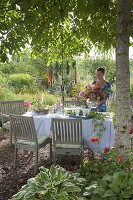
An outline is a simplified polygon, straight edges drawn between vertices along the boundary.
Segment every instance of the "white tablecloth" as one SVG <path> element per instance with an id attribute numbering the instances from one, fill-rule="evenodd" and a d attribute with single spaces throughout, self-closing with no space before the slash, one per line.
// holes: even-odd
<path id="1" fill-rule="evenodd" d="M 115 133 L 111 117 L 105 117 L 104 121 L 104 125 L 105 131 L 102 132 L 102 135 L 98 146 L 97 148 L 97 143 L 90 142 L 91 138 L 98 136 L 97 135 L 96 131 L 95 133 L 94 131 L 93 122 L 92 124 L 92 119 L 82 119 L 83 134 L 84 144 L 86 145 L 92 150 L 97 152 L 100 151 L 102 152 L 105 147 L 109 147 L 109 148 L 113 147 L 115 138 Z M 36 130 L 38 135 L 44 135 L 49 136 L 51 133 L 51 119 L 54 117 L 63 117 L 65 118 L 69 116 L 67 116 L 54 114 L 40 115 L 35 115 L 34 113 L 33 117 L 35 124 Z M 32 115 L 32 113 L 28 113 L 24 115 Z"/>

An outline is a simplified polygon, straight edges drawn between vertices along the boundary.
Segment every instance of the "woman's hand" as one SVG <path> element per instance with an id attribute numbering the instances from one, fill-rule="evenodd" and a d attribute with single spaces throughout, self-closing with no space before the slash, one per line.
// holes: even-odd
<path id="1" fill-rule="evenodd" d="M 102 101 L 100 101 L 98 102 L 97 107 L 99 107 L 102 103 L 106 103 L 107 99 L 106 99 Z"/>

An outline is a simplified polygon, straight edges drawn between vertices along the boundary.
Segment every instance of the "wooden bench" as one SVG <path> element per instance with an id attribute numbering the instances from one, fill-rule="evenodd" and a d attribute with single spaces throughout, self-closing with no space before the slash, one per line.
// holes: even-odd
<path id="1" fill-rule="evenodd" d="M 24 101 L 22 100 L 15 100 L 13 101 L 1 101 L 0 103 L 1 109 L 0 107 L 1 113 L 2 122 L 3 134 L 3 138 L 4 136 L 4 130 L 6 130 L 10 132 L 10 145 L 12 145 L 12 133 L 10 131 L 10 125 L 9 114 L 16 114 L 21 115 L 25 113 L 25 108 Z"/>

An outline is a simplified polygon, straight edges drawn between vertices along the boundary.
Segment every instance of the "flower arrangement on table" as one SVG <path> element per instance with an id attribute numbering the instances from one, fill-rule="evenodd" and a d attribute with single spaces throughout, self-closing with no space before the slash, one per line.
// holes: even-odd
<path id="1" fill-rule="evenodd" d="M 34 110 L 36 113 L 44 114 L 48 114 L 49 112 L 49 108 L 47 107 L 41 107 Z"/>
<path id="2" fill-rule="evenodd" d="M 37 103 L 39 102 L 35 102 L 33 106 L 33 109 L 36 113 L 47 114 L 49 113 L 49 107 L 44 104 L 41 102 Z"/>

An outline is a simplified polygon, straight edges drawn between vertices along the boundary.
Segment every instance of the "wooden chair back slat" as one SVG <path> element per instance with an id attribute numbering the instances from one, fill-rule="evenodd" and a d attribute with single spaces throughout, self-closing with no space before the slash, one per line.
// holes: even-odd
<path id="1" fill-rule="evenodd" d="M 24 102 L 23 100 L 17 100 L 15 101 L 1 101 L 1 114 L 5 114 L 9 115 L 10 113 L 12 114 L 16 114 L 20 115 L 25 113 L 25 109 Z"/>
<path id="2" fill-rule="evenodd" d="M 53 134 L 53 138 L 55 143 L 64 143 L 71 144 L 69 143 L 81 144 L 82 140 L 82 120 L 80 119 L 65 119 L 55 118 L 53 119 L 52 120 Z"/>
<path id="3" fill-rule="evenodd" d="M 82 100 L 65 100 L 64 102 L 64 106 L 67 107 L 71 107 L 72 105 L 77 106 L 79 106 L 84 105 L 84 101 Z"/>
<path id="4" fill-rule="evenodd" d="M 21 116 L 12 114 L 10 115 L 11 131 L 14 133 L 16 141 L 17 139 L 21 140 L 19 139 L 30 141 L 37 142 L 37 138 L 36 131 L 33 119 L 33 117 Z"/>

